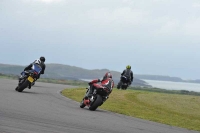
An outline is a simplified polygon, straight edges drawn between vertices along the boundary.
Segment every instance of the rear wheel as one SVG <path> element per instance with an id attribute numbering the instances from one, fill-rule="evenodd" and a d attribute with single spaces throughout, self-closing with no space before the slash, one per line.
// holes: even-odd
<path id="1" fill-rule="evenodd" d="M 122 90 L 124 90 L 124 86 L 122 84 Z"/>
<path id="2" fill-rule="evenodd" d="M 122 84 L 122 89 L 125 90 L 126 90 L 128 86 L 127 82 L 126 84 Z"/>
<path id="3" fill-rule="evenodd" d="M 98 96 L 97 94 L 96 99 L 91 105 L 89 108 L 90 110 L 94 111 L 98 108 L 97 107 L 101 105 L 103 101 L 101 96 L 99 94 Z"/>
<path id="4" fill-rule="evenodd" d="M 128 89 L 127 88 L 127 84 L 125 87 L 124 85 L 124 90 Z"/>
<path id="5" fill-rule="evenodd" d="M 120 89 L 121 83 L 121 81 L 120 81 L 117 86 L 117 89 Z"/>
<path id="6" fill-rule="evenodd" d="M 121 86 L 117 85 L 117 89 L 120 89 L 120 87 Z"/>
<path id="7" fill-rule="evenodd" d="M 20 85 L 19 85 L 17 90 L 18 92 L 22 92 L 29 84 L 30 83 L 26 78 L 25 82 L 24 82 Z"/>

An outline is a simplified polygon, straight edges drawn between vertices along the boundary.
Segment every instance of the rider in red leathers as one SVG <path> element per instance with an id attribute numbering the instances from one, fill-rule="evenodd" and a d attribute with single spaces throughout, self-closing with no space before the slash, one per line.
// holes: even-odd
<path id="1" fill-rule="evenodd" d="M 107 92 L 107 99 L 110 93 L 111 93 L 114 86 L 114 81 L 112 79 L 112 74 L 109 72 L 107 72 L 104 76 L 102 80 L 98 79 L 95 79 L 88 83 L 90 85 L 90 89 L 88 94 L 87 97 L 90 97 L 92 95 L 95 88 L 97 89 L 101 89 L 101 88 Z M 99 84 L 97 83 L 100 82 Z"/>

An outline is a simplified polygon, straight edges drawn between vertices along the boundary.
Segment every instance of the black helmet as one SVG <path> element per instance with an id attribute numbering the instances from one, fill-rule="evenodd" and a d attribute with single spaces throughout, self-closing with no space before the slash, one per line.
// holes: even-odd
<path id="1" fill-rule="evenodd" d="M 45 62 L 45 57 L 41 56 L 40 59 L 42 62 Z"/>

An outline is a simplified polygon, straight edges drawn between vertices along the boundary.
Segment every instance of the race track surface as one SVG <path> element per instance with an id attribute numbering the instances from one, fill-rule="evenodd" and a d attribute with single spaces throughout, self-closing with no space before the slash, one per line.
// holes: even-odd
<path id="1" fill-rule="evenodd" d="M 130 117 L 98 109 L 95 111 L 89 111 L 87 107 L 83 109 L 79 108 L 79 103 L 71 100 L 61 95 L 60 91 L 66 88 L 71 88 L 67 85 L 52 84 L 48 83 L 42 83 L 36 82 L 35 86 L 30 89 L 26 89 L 21 93 L 17 92 L 14 90 L 17 84 L 17 80 L 0 79 L 0 133 L 199 133 L 199 132 L 170 126 L 157 123 L 140 119 Z"/>

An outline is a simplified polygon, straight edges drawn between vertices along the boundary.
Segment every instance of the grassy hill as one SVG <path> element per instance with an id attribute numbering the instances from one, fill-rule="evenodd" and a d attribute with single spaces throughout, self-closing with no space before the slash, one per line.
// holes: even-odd
<path id="1" fill-rule="evenodd" d="M 106 69 L 98 69 L 90 70 L 74 66 L 59 64 L 46 64 L 46 67 L 45 74 L 41 76 L 42 78 L 61 79 L 71 79 L 75 80 L 86 79 L 94 79 L 103 77 L 104 74 L 109 71 L 111 72 L 113 76 L 113 80 L 115 81 L 115 84 L 117 84 L 120 78 L 120 76 L 121 72 L 114 71 Z M 22 72 L 25 67 L 26 66 L 12 65 L 4 64 L 0 64 L 0 73 L 5 74 L 11 74 L 18 75 Z M 134 77 L 133 85 L 140 86 L 148 86 L 145 81 L 135 78 Z"/>

